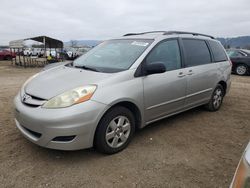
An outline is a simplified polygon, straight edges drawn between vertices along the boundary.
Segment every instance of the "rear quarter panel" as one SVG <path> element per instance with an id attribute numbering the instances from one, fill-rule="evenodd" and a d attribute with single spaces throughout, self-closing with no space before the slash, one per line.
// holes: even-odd
<path id="1" fill-rule="evenodd" d="M 220 62 L 219 65 L 220 65 L 219 67 L 220 77 L 220 81 L 223 81 L 227 83 L 227 87 L 226 94 L 229 90 L 231 85 L 231 79 L 232 63 L 231 65 L 230 61 L 222 61 L 224 62 Z"/>

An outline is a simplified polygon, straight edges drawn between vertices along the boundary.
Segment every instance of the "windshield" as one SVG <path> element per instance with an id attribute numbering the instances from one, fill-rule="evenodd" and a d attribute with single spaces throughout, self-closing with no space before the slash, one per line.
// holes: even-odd
<path id="1" fill-rule="evenodd" d="M 86 68 L 90 70 L 95 70 L 101 72 L 105 72 L 110 73 L 117 72 L 129 69 L 129 68 L 139 57 L 146 49 L 152 42 L 154 40 L 145 40 L 139 39 L 131 40 L 125 39 L 127 40 L 114 40 L 106 41 L 102 43 L 82 56 L 77 59 L 73 62 L 73 66 L 78 67 Z"/>

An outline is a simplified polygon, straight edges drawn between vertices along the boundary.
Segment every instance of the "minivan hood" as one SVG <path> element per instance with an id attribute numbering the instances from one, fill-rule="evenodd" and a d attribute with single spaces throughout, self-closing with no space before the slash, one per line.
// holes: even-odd
<path id="1" fill-rule="evenodd" d="M 62 66 L 58 67 L 56 67 L 42 72 L 40 73 L 30 81 L 27 84 L 24 89 L 27 94 L 40 98 L 45 99 L 49 99 L 53 97 L 80 86 L 85 86 L 91 84 L 99 84 L 97 83 L 104 80 L 104 79 L 109 77 L 113 75 L 114 74 L 96 72 L 92 71 L 79 69 L 77 68 Z"/>

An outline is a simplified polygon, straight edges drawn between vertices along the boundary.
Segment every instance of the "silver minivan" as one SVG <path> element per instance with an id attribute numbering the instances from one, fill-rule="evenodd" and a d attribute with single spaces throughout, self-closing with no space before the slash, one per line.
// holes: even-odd
<path id="1" fill-rule="evenodd" d="M 61 64 L 46 69 L 27 80 L 14 100 L 15 106 L 15 124 L 20 131 L 29 141 L 44 147 L 63 150 L 75 150 L 94 147 L 101 152 L 111 154 L 123 150 L 130 142 L 136 130 L 156 121 L 195 107 L 203 105 L 210 111 L 217 111 L 221 106 L 223 98 L 230 88 L 231 63 L 222 45 L 211 36 L 196 33 L 173 31 L 154 31 L 142 33 L 131 33 L 115 39 L 105 41 L 71 63 Z"/>

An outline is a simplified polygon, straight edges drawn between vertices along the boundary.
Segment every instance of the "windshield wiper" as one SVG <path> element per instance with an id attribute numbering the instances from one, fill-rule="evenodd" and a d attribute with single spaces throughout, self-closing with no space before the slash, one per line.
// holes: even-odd
<path id="1" fill-rule="evenodd" d="M 83 69 L 88 70 L 94 71 L 97 72 L 101 72 L 95 68 L 86 66 L 84 65 L 80 66 L 74 66 L 74 67 Z"/>

